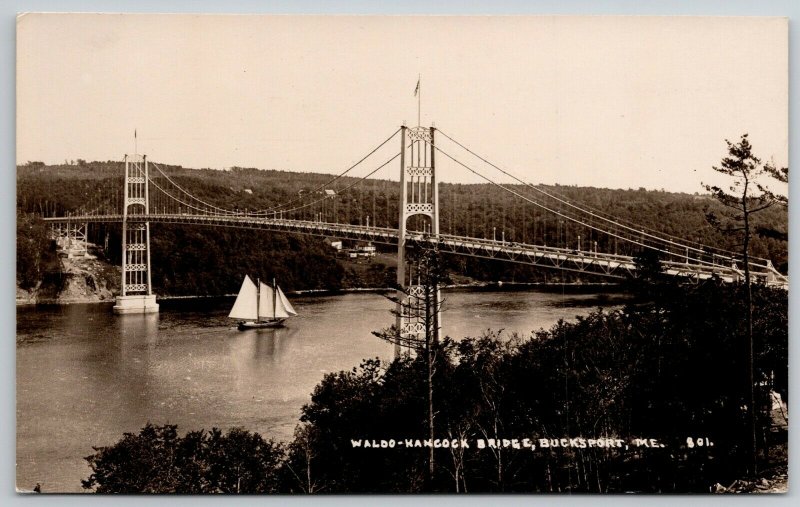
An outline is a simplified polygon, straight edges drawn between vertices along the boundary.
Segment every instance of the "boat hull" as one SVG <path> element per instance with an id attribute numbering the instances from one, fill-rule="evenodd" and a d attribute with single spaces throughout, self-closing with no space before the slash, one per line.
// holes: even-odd
<path id="1" fill-rule="evenodd" d="M 276 319 L 272 320 L 254 322 L 254 321 L 239 322 L 238 327 L 239 330 L 257 329 L 268 328 L 274 328 L 283 327 L 285 319 Z"/>

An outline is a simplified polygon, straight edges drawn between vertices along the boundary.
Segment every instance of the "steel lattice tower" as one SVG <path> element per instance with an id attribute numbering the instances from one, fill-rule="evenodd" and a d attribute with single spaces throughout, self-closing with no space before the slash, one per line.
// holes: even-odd
<path id="1" fill-rule="evenodd" d="M 136 218 L 149 216 L 148 163 L 146 157 L 137 155 L 130 156 L 125 155 L 124 197 L 122 227 L 122 279 L 121 296 L 117 297 L 114 312 L 118 314 L 155 313 L 160 309 L 152 292 L 151 275 L 149 222 Z"/>
<path id="2" fill-rule="evenodd" d="M 408 128 L 404 125 L 401 129 L 401 157 L 399 225 L 397 263 L 397 283 L 402 290 L 398 290 L 398 296 L 396 326 L 398 338 L 395 348 L 395 357 L 401 354 L 401 342 L 416 339 L 424 340 L 426 331 L 425 316 L 411 309 L 419 306 L 424 295 L 424 287 L 414 283 L 412 271 L 406 269 L 406 236 L 408 219 L 416 215 L 423 215 L 430 219 L 430 230 L 421 232 L 423 236 L 429 235 L 436 239 L 439 234 L 439 209 L 438 188 L 435 172 L 434 127 L 420 127 Z M 434 311 L 438 311 L 440 297 L 437 291 L 433 305 Z M 437 338 L 440 330 L 440 318 L 434 318 L 437 325 L 436 333 Z"/>

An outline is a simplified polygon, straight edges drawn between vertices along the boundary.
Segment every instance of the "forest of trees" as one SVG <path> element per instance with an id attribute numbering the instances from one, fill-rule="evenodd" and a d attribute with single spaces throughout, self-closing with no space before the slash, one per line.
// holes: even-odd
<path id="1" fill-rule="evenodd" d="M 293 442 L 278 444 L 237 428 L 224 437 L 219 430 L 190 432 L 179 438 L 174 427 L 145 427 L 139 435 L 126 434 L 122 440 L 87 457 L 93 472 L 83 486 L 96 492 L 273 492 L 298 493 L 391 492 L 707 492 L 714 483 L 728 484 L 746 473 L 748 458 L 740 345 L 743 334 L 744 286 L 710 282 L 697 286 L 678 286 L 659 276 L 657 268 L 631 288 L 640 295 L 621 311 L 597 311 L 574 322 L 563 322 L 524 338 L 492 334 L 458 341 L 445 339 L 436 346 L 434 377 L 435 435 L 442 439 L 467 439 L 471 448 L 437 448 L 434 475 L 428 478 L 428 448 L 368 448 L 353 446 L 353 439 L 426 439 L 428 434 L 426 368 L 423 356 L 401 358 L 389 363 L 371 358 L 352 370 L 326 374 L 303 409 Z M 785 430 L 775 431 L 769 416 L 771 390 L 786 398 L 788 387 L 787 291 L 757 286 L 753 289 L 756 312 L 755 361 L 757 380 L 759 459 L 763 469 L 786 464 Z M 598 447 L 540 447 L 539 439 L 584 439 L 609 438 L 631 443 L 630 448 Z M 476 448 L 478 438 L 530 438 L 538 448 Z M 654 439 L 665 447 L 633 446 L 634 439 Z"/>
<path id="2" fill-rule="evenodd" d="M 49 238 L 49 232 L 44 222 L 34 214 L 22 213 L 17 216 L 17 253 L 16 258 L 17 284 L 24 289 L 29 289 L 33 287 L 39 282 L 50 267 L 51 242 Z"/>
<path id="3" fill-rule="evenodd" d="M 244 273 L 290 280 L 286 285 L 292 289 L 341 288 L 344 269 L 321 239 L 255 231 L 153 224 L 152 228 L 153 284 L 158 295 L 212 295 L 232 292 Z M 511 241 L 577 247 L 579 238 L 583 249 L 597 248 L 601 251 L 637 255 L 639 248 L 542 211 L 493 186 L 440 183 L 441 232 Z M 708 195 L 692 195 L 640 189 L 616 190 L 585 187 L 541 186 L 537 187 L 641 228 L 736 252 L 740 250 L 737 238 L 720 231 L 705 220 L 708 213 L 721 213 L 722 205 Z M 228 209 L 248 210 L 263 209 L 298 198 L 330 181 L 331 175 L 237 168 L 228 170 L 194 169 L 161 165 L 177 183 L 199 198 Z M 81 164 L 48 166 L 34 161 L 17 167 L 17 216 L 51 216 L 79 209 L 107 194 L 109 187 L 117 189 L 118 203 L 122 186 L 122 162 L 81 162 Z M 292 218 L 324 220 L 366 225 L 368 215 L 371 226 L 397 227 L 398 185 L 387 180 L 368 181 L 341 192 L 355 180 L 345 177 L 333 184 L 337 197 L 297 211 Z M 451 273 L 485 281 L 547 282 L 606 281 L 596 278 L 478 259 L 453 257 L 445 260 Z M 779 206 L 760 212 L 752 230 L 766 232 L 751 241 L 751 255 L 770 259 L 780 271 L 787 272 L 787 245 L 779 233 L 788 230 L 787 208 Z M 110 239 L 107 257 L 115 262 L 119 257 L 119 224 L 92 226 L 91 239 L 102 245 L 107 232 Z M 518 192 L 540 198 L 534 191 L 519 185 L 510 186 Z M 361 283 L 381 284 L 386 277 L 382 273 Z M 555 210 L 566 211 L 563 204 L 549 203 Z"/>

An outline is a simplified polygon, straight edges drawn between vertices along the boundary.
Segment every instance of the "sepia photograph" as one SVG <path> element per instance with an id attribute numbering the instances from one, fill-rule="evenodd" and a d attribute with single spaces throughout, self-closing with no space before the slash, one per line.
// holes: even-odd
<path id="1" fill-rule="evenodd" d="M 16 492 L 23 493 L 332 495 L 337 494 L 779 494 L 788 492 L 788 391 L 789 19 L 775 16 L 334 15 L 21 13 L 16 19 Z"/>

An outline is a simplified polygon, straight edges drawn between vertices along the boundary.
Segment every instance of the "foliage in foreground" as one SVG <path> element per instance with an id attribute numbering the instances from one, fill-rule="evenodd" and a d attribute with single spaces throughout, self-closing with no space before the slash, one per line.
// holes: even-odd
<path id="1" fill-rule="evenodd" d="M 215 428 L 210 431 L 191 431 L 181 438 L 177 433 L 177 427 L 173 425 L 155 426 L 148 424 L 138 434 L 126 433 L 121 441 L 110 447 L 95 448 L 95 454 L 86 458 L 93 472 L 88 479 L 82 482 L 83 487 L 101 493 L 267 493 L 278 491 L 278 481 L 274 471 L 285 455 L 282 446 L 271 441 L 266 441 L 258 434 L 235 428 L 225 434 Z"/>
<path id="2" fill-rule="evenodd" d="M 269 458 L 253 458 L 259 466 L 241 491 L 320 492 L 706 492 L 713 483 L 727 484 L 744 473 L 747 457 L 745 446 L 743 335 L 744 287 L 709 284 L 686 288 L 655 281 L 648 286 L 649 295 L 616 312 L 597 311 L 574 322 L 563 322 L 524 339 L 489 335 L 439 344 L 434 373 L 435 435 L 442 439 L 467 439 L 471 448 L 437 448 L 434 480 L 427 482 L 427 448 L 354 448 L 351 439 L 425 439 L 428 434 L 426 368 L 423 358 L 403 358 L 388 364 L 369 359 L 353 370 L 328 374 L 316 388 L 284 457 L 278 447 L 270 446 Z M 117 445 L 88 458 L 94 472 L 84 486 L 99 491 L 234 491 L 230 474 L 224 482 L 209 473 L 219 460 L 226 471 L 245 460 L 250 446 L 234 446 L 239 455 L 219 445 L 189 443 L 202 438 L 202 431 L 178 440 L 170 426 L 168 438 L 158 436 L 158 429 L 149 429 L 147 438 L 128 435 Z M 758 286 L 754 288 L 756 369 L 758 385 L 760 449 L 775 443 L 766 411 L 769 388 L 786 397 L 788 386 L 787 292 Z M 598 448 L 476 449 L 476 439 L 503 438 L 557 439 L 580 438 L 657 439 L 665 448 Z M 686 438 L 708 438 L 715 446 L 688 448 Z"/>
<path id="3" fill-rule="evenodd" d="M 637 438 L 656 438 L 666 448 L 616 449 L 474 449 L 437 449 L 437 480 L 428 487 L 423 485 L 426 449 L 353 449 L 350 439 L 425 438 L 425 371 L 422 359 L 397 361 L 386 367 L 370 360 L 358 370 L 328 375 L 316 389 L 302 419 L 313 430 L 311 467 L 318 488 L 328 491 L 401 491 L 540 492 L 706 491 L 712 483 L 729 481 L 743 473 L 746 460 L 744 431 L 742 341 L 743 288 L 708 285 L 697 288 L 663 287 L 655 303 L 639 303 L 617 312 L 598 311 L 573 323 L 561 322 L 548 331 L 540 331 L 527 340 L 505 340 L 493 335 L 442 344 L 435 376 L 436 434 L 441 438 L 534 438 L 618 438 L 627 441 Z M 786 292 L 759 287 L 755 290 L 757 303 L 757 372 L 762 383 L 760 433 L 763 449 L 769 437 L 765 406 L 769 386 L 785 396 L 787 387 L 787 333 Z M 714 448 L 686 448 L 687 437 L 706 437 L 715 443 Z M 307 456 L 290 453 L 289 459 L 305 463 Z"/>

